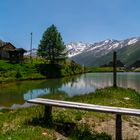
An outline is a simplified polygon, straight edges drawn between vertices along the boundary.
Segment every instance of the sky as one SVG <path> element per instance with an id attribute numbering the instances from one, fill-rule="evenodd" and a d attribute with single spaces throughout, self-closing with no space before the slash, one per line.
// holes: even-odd
<path id="1" fill-rule="evenodd" d="M 42 37 L 42 35 L 47 28 L 53 24 L 56 26 L 62 37 L 65 44 L 72 42 L 79 41 L 86 43 L 92 43 L 101 41 L 107 39 L 113 39 L 122 40 L 127 38 L 136 37 L 140 36 L 140 0 L 0 0 L 0 40 L 7 41 L 5 42 L 10 42 L 18 48 L 22 47 L 27 50 L 31 49 L 30 48 L 31 35 L 30 34 L 32 31 L 33 35 L 33 48 L 38 48 L 39 43 Z"/>

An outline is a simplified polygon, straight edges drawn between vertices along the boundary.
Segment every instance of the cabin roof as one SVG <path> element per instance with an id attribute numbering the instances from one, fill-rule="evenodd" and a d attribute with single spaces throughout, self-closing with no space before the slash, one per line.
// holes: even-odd
<path id="1" fill-rule="evenodd" d="M 7 51 L 11 51 L 14 52 L 12 51 L 21 52 L 26 52 L 26 50 L 22 48 L 17 48 L 12 44 L 9 42 L 6 43 L 2 46 L 0 46 L 0 49 L 2 49 L 8 45 L 12 46 L 14 48 L 12 49 L 7 49 Z"/>
<path id="2" fill-rule="evenodd" d="M 5 46 L 10 45 L 15 49 L 16 47 L 12 44 L 9 42 L 5 43 L 4 45 L 0 46 L 0 48 L 4 48 Z"/>

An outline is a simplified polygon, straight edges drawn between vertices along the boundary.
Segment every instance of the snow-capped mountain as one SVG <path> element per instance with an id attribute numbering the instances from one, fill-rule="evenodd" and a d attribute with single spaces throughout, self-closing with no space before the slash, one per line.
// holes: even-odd
<path id="1" fill-rule="evenodd" d="M 72 57 L 81 53 L 85 51 L 87 47 L 88 49 L 90 46 L 90 44 L 86 43 L 78 42 L 74 42 L 76 43 L 70 43 L 66 45 L 66 48 L 68 52 L 68 57 Z"/>
<path id="2" fill-rule="evenodd" d="M 71 43 L 67 44 L 66 46 L 68 54 L 68 58 L 69 56 L 70 58 L 83 53 L 89 53 L 87 52 L 91 53 L 92 51 L 92 53 L 95 57 L 99 57 L 108 53 L 113 50 L 117 50 L 127 46 L 130 45 L 135 44 L 136 42 L 140 41 L 140 37 L 135 37 L 128 39 L 119 41 L 117 40 L 109 39 L 99 42 L 92 44 L 79 42 Z"/>
<path id="3" fill-rule="evenodd" d="M 33 48 L 32 50 L 28 50 L 24 55 L 24 56 L 28 56 L 32 55 L 34 57 L 38 56 L 37 55 L 37 49 Z"/>
<path id="4" fill-rule="evenodd" d="M 100 65 L 105 63 L 106 62 L 102 63 L 103 62 L 98 63 L 99 58 L 103 57 L 109 54 L 113 51 L 118 51 L 123 50 L 127 51 L 128 48 L 135 45 L 136 44 L 140 43 L 140 37 L 134 37 L 127 39 L 118 41 L 120 40 L 109 39 L 99 42 L 91 44 L 79 42 L 67 44 L 66 46 L 68 54 L 68 57 L 73 60 L 80 64 L 89 65 Z M 125 55 L 124 57 L 126 57 Z M 125 53 L 126 55 L 126 52 Z"/>

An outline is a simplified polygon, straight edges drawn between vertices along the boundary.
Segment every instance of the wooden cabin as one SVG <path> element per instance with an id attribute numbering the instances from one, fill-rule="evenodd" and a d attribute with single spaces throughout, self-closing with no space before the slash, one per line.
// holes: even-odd
<path id="1" fill-rule="evenodd" d="M 2 46 L 0 46 L 0 59 L 3 59 L 8 60 L 12 63 L 18 63 L 23 62 L 24 54 L 24 53 L 27 51 L 22 48 L 17 48 L 13 45 L 10 43 L 6 43 Z"/>

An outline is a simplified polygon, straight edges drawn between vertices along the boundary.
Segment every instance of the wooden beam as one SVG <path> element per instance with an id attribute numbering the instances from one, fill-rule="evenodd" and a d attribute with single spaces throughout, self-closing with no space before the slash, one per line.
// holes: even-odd
<path id="1" fill-rule="evenodd" d="M 45 107 L 44 118 L 47 124 L 47 125 L 51 125 L 52 123 L 52 106 L 45 105 Z"/>
<path id="2" fill-rule="evenodd" d="M 116 68 L 117 54 L 116 52 L 113 52 L 113 87 L 115 87 L 116 89 L 117 85 L 117 77 Z"/>
<path id="3" fill-rule="evenodd" d="M 116 114 L 116 131 L 115 129 L 116 133 L 115 134 L 116 140 L 122 140 L 122 122 L 121 115 L 120 114 Z"/>

